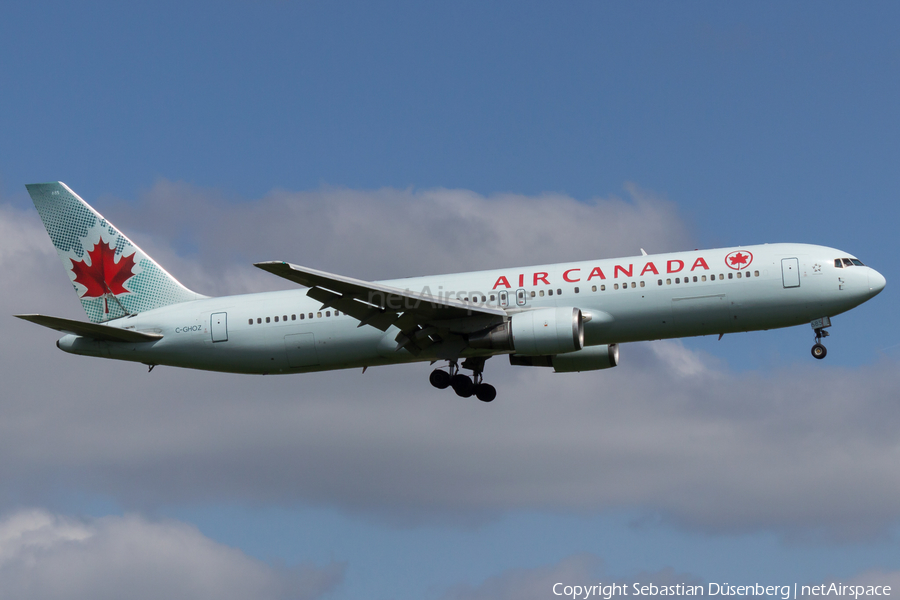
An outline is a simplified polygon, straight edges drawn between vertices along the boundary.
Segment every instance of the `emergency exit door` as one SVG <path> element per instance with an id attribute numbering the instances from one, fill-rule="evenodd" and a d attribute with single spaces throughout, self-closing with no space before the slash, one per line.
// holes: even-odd
<path id="1" fill-rule="evenodd" d="M 799 258 L 784 258 L 782 261 L 783 283 L 784 288 L 800 287 Z"/>
<path id="2" fill-rule="evenodd" d="M 215 313 L 211 315 L 211 324 L 210 326 L 212 342 L 221 342 L 228 341 L 227 324 L 227 313 L 222 312 L 220 313 Z"/>

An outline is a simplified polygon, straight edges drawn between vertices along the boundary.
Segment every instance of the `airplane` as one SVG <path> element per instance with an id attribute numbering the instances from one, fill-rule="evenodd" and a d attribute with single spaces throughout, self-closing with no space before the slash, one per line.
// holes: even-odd
<path id="1" fill-rule="evenodd" d="M 639 256 L 369 282 L 280 261 L 255 263 L 257 267 L 306 288 L 210 298 L 185 287 L 61 181 L 26 186 L 90 322 L 33 314 L 14 316 L 65 333 L 56 346 L 69 353 L 145 363 L 151 372 L 157 365 L 246 374 L 290 374 L 415 362 L 447 362 L 446 368 L 436 368 L 429 377 L 432 386 L 486 402 L 496 399 L 496 389 L 482 379 L 486 359 L 505 354 L 512 365 L 550 368 L 559 373 L 599 370 L 618 366 L 620 343 L 774 329 L 810 323 L 815 333 L 812 355 L 821 360 L 828 352 L 822 343 L 832 318 L 876 296 L 887 283 L 881 274 L 844 251 L 818 245 L 782 243 L 649 255 L 642 249 Z"/>

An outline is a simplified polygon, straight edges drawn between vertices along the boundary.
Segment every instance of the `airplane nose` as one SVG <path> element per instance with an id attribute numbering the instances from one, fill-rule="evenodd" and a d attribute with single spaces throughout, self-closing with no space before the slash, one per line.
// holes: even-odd
<path id="1" fill-rule="evenodd" d="M 886 284 L 886 279 L 878 272 L 870 268 L 868 276 L 869 288 L 873 296 L 881 292 Z"/>

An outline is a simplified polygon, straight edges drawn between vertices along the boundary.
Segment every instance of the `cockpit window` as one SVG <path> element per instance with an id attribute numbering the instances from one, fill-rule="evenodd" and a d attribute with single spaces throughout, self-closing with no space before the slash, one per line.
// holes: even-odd
<path id="1" fill-rule="evenodd" d="M 840 260 L 839 258 L 834 260 L 834 264 L 835 268 L 843 268 L 843 265 L 841 259 Z"/>
<path id="2" fill-rule="evenodd" d="M 850 259 L 848 258 L 844 258 L 842 259 L 844 266 L 848 267 L 852 266 L 852 263 Z"/>
<path id="3" fill-rule="evenodd" d="M 852 264 L 856 265 L 857 266 L 865 266 L 860 260 L 856 259 L 851 259 Z"/>

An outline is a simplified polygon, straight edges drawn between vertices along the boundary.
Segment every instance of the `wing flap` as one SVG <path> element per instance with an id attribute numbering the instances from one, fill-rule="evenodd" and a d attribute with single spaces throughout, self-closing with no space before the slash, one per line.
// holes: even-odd
<path id="1" fill-rule="evenodd" d="M 162 334 L 140 332 L 131 330 L 127 330 L 100 324 L 89 323 L 62 318 L 36 314 L 27 314 L 23 315 L 13 315 L 18 318 L 58 331 L 102 341 L 137 343 L 157 341 L 162 338 Z"/>

